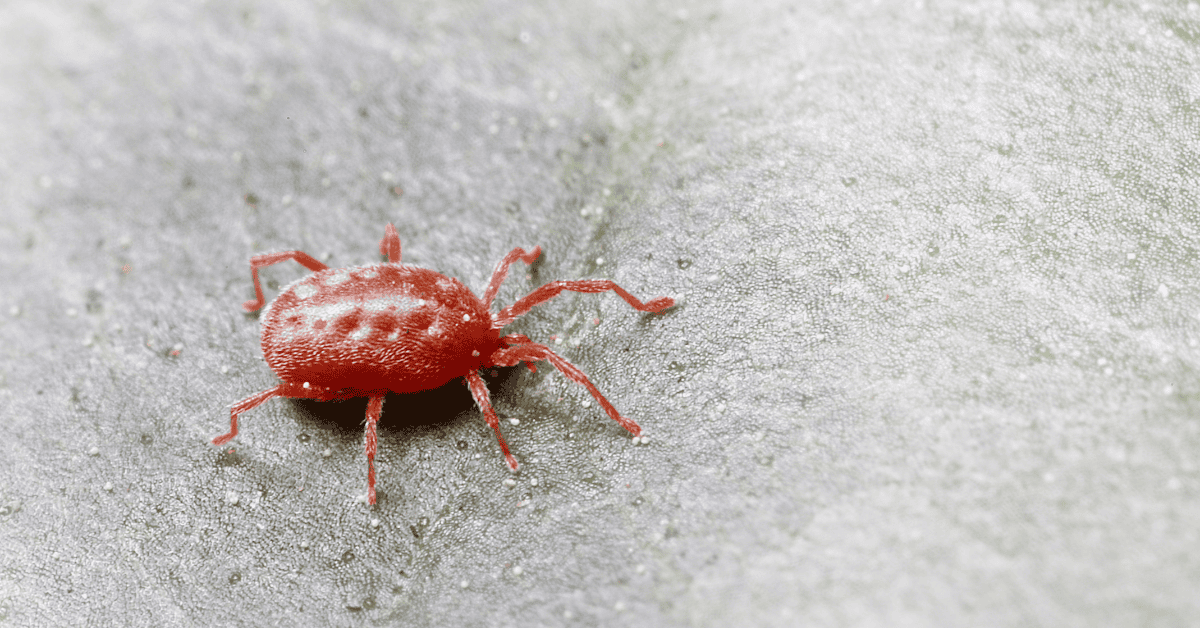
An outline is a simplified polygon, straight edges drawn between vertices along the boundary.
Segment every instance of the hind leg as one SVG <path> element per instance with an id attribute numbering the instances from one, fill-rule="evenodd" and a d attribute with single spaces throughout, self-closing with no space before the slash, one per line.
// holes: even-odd
<path id="1" fill-rule="evenodd" d="M 306 268 L 314 272 L 327 269 L 327 265 L 301 251 L 288 251 L 282 252 L 263 254 L 253 256 L 250 261 L 251 265 L 253 283 L 257 299 L 250 301 L 246 301 L 242 306 L 247 312 L 254 312 L 266 305 L 258 274 L 259 269 L 268 266 L 288 260 L 295 260 Z"/>
<path id="2" fill-rule="evenodd" d="M 289 383 L 285 382 L 247 398 L 232 406 L 230 413 L 230 431 L 213 439 L 212 444 L 219 446 L 224 445 L 238 435 L 238 419 L 239 415 L 248 411 L 275 397 L 312 399 L 322 401 L 331 401 L 348 399 L 359 395 L 347 393 L 339 393 L 330 389 L 303 384 Z"/>

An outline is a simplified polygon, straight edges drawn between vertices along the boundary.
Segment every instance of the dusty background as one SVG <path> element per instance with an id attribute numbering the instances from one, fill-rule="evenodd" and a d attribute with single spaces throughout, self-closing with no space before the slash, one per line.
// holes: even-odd
<path id="1" fill-rule="evenodd" d="M 1190 2 L 694 2 L 85 2 L 11 0 L 0 12 L 0 625 L 759 626 L 837 625 L 1182 626 L 1200 622 L 1200 380 L 1200 297 L 1197 256 L 1200 136 L 1200 6 Z M 340 265 L 373 261 L 386 222 L 398 225 L 407 261 L 451 274 L 480 290 L 495 262 L 513 246 L 544 246 L 543 262 L 505 284 L 501 303 L 555 278 L 613 277 L 640 296 L 678 295 L 683 305 L 659 317 L 636 314 L 614 296 L 567 296 L 540 308 L 512 329 L 557 345 L 653 437 L 640 448 L 558 374 L 503 371 L 491 381 L 521 471 L 513 487 L 493 440 L 462 386 L 387 401 L 381 435 L 379 508 L 363 505 L 362 402 L 326 404 L 274 401 L 247 415 L 232 454 L 205 444 L 226 429 L 228 405 L 275 383 L 259 356 L 257 319 L 238 310 L 251 293 L 247 260 L 255 252 L 300 248 Z M 304 271 L 291 263 L 266 272 L 271 293 Z"/>

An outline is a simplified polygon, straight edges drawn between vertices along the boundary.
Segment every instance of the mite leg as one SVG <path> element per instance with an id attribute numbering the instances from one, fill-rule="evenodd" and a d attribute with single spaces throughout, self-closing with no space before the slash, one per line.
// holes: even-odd
<path id="1" fill-rule="evenodd" d="M 385 235 L 380 243 L 380 254 L 386 256 L 389 263 L 399 263 L 401 260 L 401 243 L 397 232 L 393 224 L 389 223 L 385 229 Z"/>
<path id="2" fill-rule="evenodd" d="M 289 260 L 294 260 L 314 272 L 327 269 L 326 265 L 307 254 L 301 251 L 288 251 L 256 255 L 250 259 L 253 282 L 257 299 L 251 301 L 247 301 L 242 305 L 246 311 L 253 312 L 263 307 L 265 303 L 263 292 L 260 283 L 258 272 L 260 268 Z"/>
<path id="3" fill-rule="evenodd" d="M 369 398 L 366 412 L 365 449 L 368 461 L 368 501 L 370 505 L 375 505 L 376 501 L 375 478 L 374 460 L 377 449 L 377 424 L 381 415 L 385 395 L 374 395 Z"/>
<path id="4" fill-rule="evenodd" d="M 498 351 L 493 356 L 498 365 L 505 366 L 511 365 L 519 361 L 547 360 L 568 379 L 584 386 L 611 418 L 636 437 L 641 435 L 641 428 L 635 421 L 619 414 L 616 409 L 580 369 L 545 345 L 531 342 L 523 342 Z"/>
<path id="5" fill-rule="evenodd" d="M 214 438 L 212 444 L 220 446 L 225 444 L 238 435 L 238 415 L 252 409 L 272 398 L 282 395 L 282 391 L 288 384 L 282 384 L 256 394 L 237 403 L 231 408 L 230 429 L 228 433 Z"/>
<path id="6" fill-rule="evenodd" d="M 640 311 L 657 313 L 673 305 L 674 299 L 667 297 L 660 297 L 644 303 L 611 280 L 577 280 L 573 281 L 556 281 L 543 285 L 500 312 L 495 318 L 493 329 L 502 328 L 518 317 L 530 311 L 533 307 L 550 299 L 565 291 L 571 291 L 585 293 L 598 293 L 613 291 L 633 307 Z"/>
<path id="7" fill-rule="evenodd" d="M 465 376 L 470 390 L 475 400 L 481 409 L 488 425 L 494 430 L 503 454 L 510 469 L 514 472 L 518 470 L 519 466 L 515 458 L 510 452 L 506 443 L 501 433 L 498 418 L 490 402 L 489 394 L 485 383 L 476 371 L 472 370 Z"/>
<path id="8" fill-rule="evenodd" d="M 483 300 L 485 307 L 490 308 L 492 302 L 498 292 L 500 286 L 508 274 L 510 265 L 519 259 L 530 265 L 537 259 L 541 252 L 540 246 L 534 248 L 531 252 L 527 252 L 520 248 L 515 248 L 500 261 L 495 268 L 488 285 L 484 293 Z"/>
<path id="9" fill-rule="evenodd" d="M 238 435 L 238 416 L 275 397 L 294 398 L 305 398 L 323 401 L 343 400 L 356 396 L 352 393 L 341 393 L 324 388 L 286 382 L 251 396 L 237 403 L 231 408 L 230 431 L 213 439 L 212 444 L 219 446 L 224 445 Z"/>

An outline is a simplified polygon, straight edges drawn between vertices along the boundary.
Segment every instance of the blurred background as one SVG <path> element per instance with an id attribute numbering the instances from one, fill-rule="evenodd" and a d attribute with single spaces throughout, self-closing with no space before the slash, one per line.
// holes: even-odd
<path id="1" fill-rule="evenodd" d="M 1200 298 L 1197 253 L 1200 146 L 1200 6 L 1193 2 L 488 2 L 217 1 L 168 3 L 9 0 L 0 11 L 0 625 L 759 626 L 1188 626 L 1200 621 L 1200 381 Z M 207 443 L 227 429 L 229 405 L 277 382 L 260 357 L 258 318 L 239 309 L 253 295 L 247 259 L 260 251 L 302 249 L 334 266 L 375 262 L 385 223 L 400 230 L 405 261 L 457 277 L 480 293 L 495 263 L 514 246 L 543 246 L 541 262 L 513 273 L 498 296 L 504 305 L 548 280 L 612 277 L 639 297 L 676 296 L 681 305 L 657 317 L 640 314 L 612 295 L 562 295 L 509 328 L 555 345 L 651 436 L 641 447 L 553 369 L 499 369 L 486 375 L 521 472 L 513 477 L 463 385 L 387 399 L 380 434 L 378 507 L 364 504 L 363 400 L 327 404 L 274 400 L 243 416 L 241 436 L 223 450 Z M 263 272 L 268 295 L 307 272 L 291 262 Z"/>

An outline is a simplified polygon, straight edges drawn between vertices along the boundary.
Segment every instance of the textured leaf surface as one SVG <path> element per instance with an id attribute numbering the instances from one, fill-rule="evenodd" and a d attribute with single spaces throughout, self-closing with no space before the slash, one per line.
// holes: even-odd
<path id="1" fill-rule="evenodd" d="M 1197 254 L 1200 147 L 1200 8 L 1194 3 L 883 2 L 627 4 L 228 2 L 116 5 L 16 0 L 0 8 L 0 457 L 0 625 L 794 626 L 799 625 L 1188 625 L 1199 616 L 1200 299 Z M 270 402 L 246 416 L 235 446 L 216 451 L 205 442 L 226 428 L 228 405 L 277 382 L 260 358 L 257 320 L 239 309 L 250 296 L 249 255 L 300 248 L 335 267 L 376 261 L 384 223 L 398 225 L 405 261 L 448 273 L 480 292 L 495 262 L 514 246 L 543 246 L 542 262 L 509 278 L 497 300 L 505 305 L 547 280 L 612 277 L 641 298 L 675 295 L 682 305 L 658 317 L 639 314 L 613 295 L 565 295 L 525 316 L 513 330 L 553 344 L 651 435 L 640 447 L 549 368 L 503 370 L 489 381 L 521 474 L 511 476 L 464 386 L 388 399 L 381 424 L 378 509 L 364 506 L 363 403 Z M 292 263 L 263 272 L 271 294 L 305 272 Z"/>

